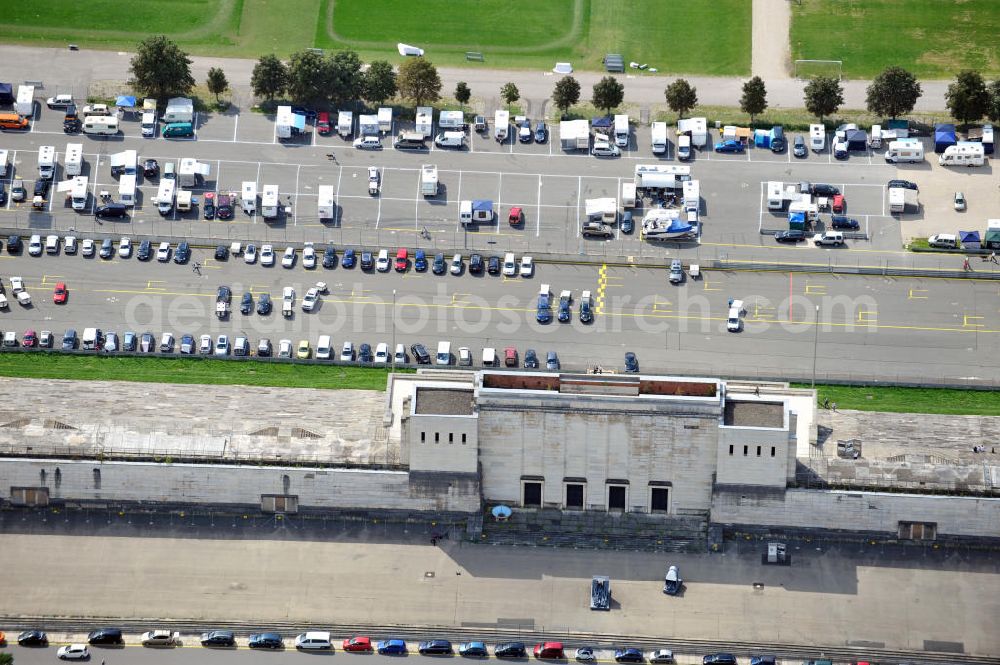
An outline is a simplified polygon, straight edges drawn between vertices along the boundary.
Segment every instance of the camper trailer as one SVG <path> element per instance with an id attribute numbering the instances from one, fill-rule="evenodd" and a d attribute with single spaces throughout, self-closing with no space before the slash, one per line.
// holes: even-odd
<path id="1" fill-rule="evenodd" d="M 336 128 L 338 135 L 345 140 L 351 138 L 353 131 L 353 113 L 350 111 L 340 111 L 338 114 L 338 118 Z"/>
<path id="2" fill-rule="evenodd" d="M 320 185 L 318 188 L 318 217 L 322 220 L 332 220 L 335 216 L 334 189 L 333 185 Z"/>
<path id="3" fill-rule="evenodd" d="M 924 148 L 923 143 L 918 139 L 911 138 L 889 141 L 888 147 L 885 153 L 885 158 L 887 162 L 892 163 L 906 162 L 913 163 L 924 160 Z"/>
<path id="4" fill-rule="evenodd" d="M 499 143 L 503 143 L 507 140 L 509 131 L 509 112 L 505 110 L 498 110 L 495 112 L 494 127 L 494 138 Z"/>
<path id="5" fill-rule="evenodd" d="M 415 124 L 415 131 L 423 135 L 425 139 L 430 138 L 433 133 L 433 107 L 419 107 L 416 109 Z"/>
<path id="6" fill-rule="evenodd" d="M 909 210 L 915 210 L 919 208 L 918 195 L 917 191 L 900 187 L 890 187 L 888 191 L 888 196 L 890 213 L 897 214 L 905 213 Z"/>
<path id="7" fill-rule="evenodd" d="M 810 148 L 815 152 L 819 152 L 825 149 L 826 135 L 824 124 L 811 124 L 809 132 L 810 134 Z"/>
<path id="8" fill-rule="evenodd" d="M 134 174 L 122 174 L 119 180 L 118 195 L 118 202 L 129 207 L 136 205 L 136 186 L 137 176 Z"/>
<path id="9" fill-rule="evenodd" d="M 167 123 L 194 123 L 194 105 L 192 100 L 188 98 L 173 98 L 168 100 L 167 106 L 163 116 L 163 121 Z"/>
<path id="10" fill-rule="evenodd" d="M 279 214 L 279 187 L 276 185 L 265 185 L 262 190 L 261 203 L 261 213 L 264 219 L 276 219 Z"/>
<path id="11" fill-rule="evenodd" d="M 584 150 L 588 150 L 590 146 L 590 131 L 588 121 L 581 119 L 577 120 L 561 121 L 559 125 L 559 131 L 560 145 L 563 151 Z"/>
<path id="12" fill-rule="evenodd" d="M 680 119 L 677 124 L 677 136 L 686 135 L 690 136 L 692 146 L 699 148 L 704 148 L 708 140 L 707 121 L 704 117 Z"/>
<path id="13" fill-rule="evenodd" d="M 179 185 L 182 187 L 194 187 L 200 185 L 210 173 L 210 164 L 206 163 L 202 163 L 192 158 L 181 158 L 178 170 Z"/>
<path id="14" fill-rule="evenodd" d="M 19 85 L 16 100 L 14 106 L 14 112 L 28 118 L 34 117 L 34 86 L 28 85 Z"/>
<path id="15" fill-rule="evenodd" d="M 165 216 L 171 213 L 174 207 L 175 187 L 175 181 L 170 179 L 161 179 L 156 198 L 157 210 L 161 216 Z"/>
<path id="16" fill-rule="evenodd" d="M 614 140 L 616 145 L 623 148 L 627 147 L 629 143 L 629 136 L 630 132 L 629 125 L 629 118 L 627 114 L 618 114 L 614 116 Z"/>
<path id="17" fill-rule="evenodd" d="M 636 190 L 636 186 L 634 182 L 622 182 L 622 192 L 621 201 L 623 209 L 630 209 L 635 207 L 637 201 Z"/>
<path id="18" fill-rule="evenodd" d="M 84 119 L 81 129 L 84 134 L 99 135 L 117 135 L 119 132 L 119 121 L 117 116 L 89 116 Z"/>
<path id="19" fill-rule="evenodd" d="M 426 197 L 431 196 L 437 196 L 439 187 L 438 172 L 437 166 L 433 164 L 426 164 L 421 166 L 421 194 Z"/>
<path id="20" fill-rule="evenodd" d="M 82 174 L 83 158 L 83 145 L 78 143 L 72 143 L 67 145 L 66 149 L 64 169 L 67 176 L 78 176 Z"/>
<path id="21" fill-rule="evenodd" d="M 392 132 L 393 122 L 393 111 L 392 107 L 380 107 L 377 111 L 377 123 L 379 131 L 382 133 L 388 134 Z"/>
<path id="22" fill-rule="evenodd" d="M 252 215 L 256 214 L 257 200 L 257 185 L 255 181 L 243 181 L 241 188 L 241 208 L 245 214 Z"/>
<path id="23" fill-rule="evenodd" d="M 667 123 L 663 122 L 653 122 L 651 128 L 651 146 L 653 154 L 664 154 L 667 149 Z"/>

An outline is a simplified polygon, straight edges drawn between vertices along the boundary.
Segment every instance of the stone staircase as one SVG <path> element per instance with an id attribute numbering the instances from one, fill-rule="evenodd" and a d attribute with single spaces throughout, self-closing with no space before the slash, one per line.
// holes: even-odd
<path id="1" fill-rule="evenodd" d="M 708 515 L 669 518 L 632 513 L 568 512 L 553 509 L 531 510 L 516 510 L 507 521 L 499 522 L 492 519 L 488 508 L 485 513 L 481 542 L 494 544 L 569 547 L 587 549 L 631 550 L 676 552 L 689 551 L 704 551 L 707 545 Z"/>

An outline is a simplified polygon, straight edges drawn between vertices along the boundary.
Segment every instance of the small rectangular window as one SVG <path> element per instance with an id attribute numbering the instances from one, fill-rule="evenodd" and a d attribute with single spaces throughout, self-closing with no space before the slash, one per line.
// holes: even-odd
<path id="1" fill-rule="evenodd" d="M 466 442 L 467 435 L 466 433 L 462 433 L 461 437 L 461 441 L 464 445 Z"/>
<path id="2" fill-rule="evenodd" d="M 748 445 L 744 445 L 743 448 L 743 452 L 744 456 L 747 456 L 748 454 Z"/>
<path id="3" fill-rule="evenodd" d="M 776 447 L 772 446 L 770 450 L 770 453 L 771 457 L 775 457 L 776 455 Z"/>
<path id="4" fill-rule="evenodd" d="M 435 432 L 435 443 L 438 443 L 440 440 L 440 434 L 437 432 Z"/>
<path id="5" fill-rule="evenodd" d="M 756 456 L 760 457 L 762 452 L 762 447 L 758 445 L 756 448 Z"/>
<path id="6" fill-rule="evenodd" d="M 608 511 L 620 511 L 624 512 L 626 509 L 627 493 L 627 489 L 625 486 L 617 485 L 608 485 Z"/>
<path id="7" fill-rule="evenodd" d="M 420 439 L 422 443 L 426 441 L 426 432 L 422 431 L 420 434 Z"/>
<path id="8" fill-rule="evenodd" d="M 584 505 L 584 485 L 571 483 L 566 485 L 566 495 L 565 504 L 567 509 L 583 509 Z"/>
<path id="9" fill-rule="evenodd" d="M 523 505 L 530 507 L 540 507 L 542 500 L 542 482 L 523 482 Z"/>
<path id="10" fill-rule="evenodd" d="M 731 457 L 734 453 L 734 446 L 735 445 L 731 444 L 729 446 L 729 455 L 731 455 Z"/>
<path id="11" fill-rule="evenodd" d="M 448 437 L 449 441 L 449 443 L 453 443 L 454 437 L 453 433 L 449 433 Z"/>
<path id="12" fill-rule="evenodd" d="M 664 487 L 653 487 L 651 490 L 651 500 L 650 509 L 652 513 L 668 513 L 668 489 Z"/>

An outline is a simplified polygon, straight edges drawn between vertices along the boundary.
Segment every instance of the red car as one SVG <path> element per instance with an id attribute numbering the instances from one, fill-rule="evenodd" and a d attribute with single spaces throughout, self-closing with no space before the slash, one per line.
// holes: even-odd
<path id="1" fill-rule="evenodd" d="M 56 304 L 64 304 L 66 301 L 68 296 L 68 292 L 66 288 L 65 283 L 57 283 L 54 288 L 53 297 L 53 302 Z"/>
<path id="2" fill-rule="evenodd" d="M 25 331 L 22 340 L 22 346 L 25 348 L 35 348 L 38 344 L 38 339 L 36 333 L 33 329 L 29 329 Z"/>
<path id="3" fill-rule="evenodd" d="M 560 642 L 546 642 L 544 643 L 536 644 L 534 648 L 534 657 L 541 659 L 562 659 L 566 656 L 564 656 L 563 644 Z"/>
<path id="4" fill-rule="evenodd" d="M 512 207 L 510 210 L 508 220 L 510 226 L 515 227 L 522 225 L 524 222 L 524 215 L 522 209 L 519 207 Z"/>
<path id="5" fill-rule="evenodd" d="M 324 136 L 330 135 L 332 131 L 329 114 L 328 112 L 320 112 L 317 117 L 316 125 L 318 134 Z"/>
<path id="6" fill-rule="evenodd" d="M 837 194 L 833 196 L 832 207 L 832 212 L 839 214 L 843 213 L 845 209 L 845 200 L 843 194 Z"/>
<path id="7" fill-rule="evenodd" d="M 504 362 L 506 367 L 512 367 L 516 368 L 518 365 L 518 357 L 516 348 L 512 347 L 506 347 L 504 350 Z"/>
<path id="8" fill-rule="evenodd" d="M 397 253 L 395 263 L 395 270 L 398 272 L 405 272 L 407 268 L 408 262 L 408 251 L 404 248 L 400 248 Z"/>
<path id="9" fill-rule="evenodd" d="M 342 647 L 343 651 L 360 652 L 365 652 L 372 651 L 372 646 L 370 638 L 365 636 L 359 636 L 343 640 Z"/>

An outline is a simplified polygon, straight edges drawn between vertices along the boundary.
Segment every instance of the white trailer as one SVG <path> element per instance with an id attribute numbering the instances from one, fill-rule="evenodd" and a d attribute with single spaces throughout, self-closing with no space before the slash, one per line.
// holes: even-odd
<path id="1" fill-rule="evenodd" d="M 279 106 L 276 111 L 275 128 L 276 135 L 278 139 L 289 139 L 305 132 L 305 116 L 293 113 L 291 106 Z"/>
<path id="2" fill-rule="evenodd" d="M 789 203 L 788 210 L 789 214 L 798 213 L 802 213 L 808 221 L 814 221 L 818 218 L 819 210 L 819 206 L 810 199 L 809 195 L 803 195 L 797 200 L 793 200 Z"/>
<path id="3" fill-rule="evenodd" d="M 437 166 L 433 164 L 424 164 L 421 169 L 421 194 L 426 197 L 429 196 L 437 196 L 439 187 L 438 172 Z"/>
<path id="4" fill-rule="evenodd" d="M 136 186 L 137 176 L 134 174 L 122 174 L 119 180 L 118 195 L 118 202 L 129 207 L 134 206 L 136 202 Z"/>
<path id="5" fill-rule="evenodd" d="M 9 151 L 5 149 L 0 149 L 0 178 L 4 178 L 8 176 L 9 162 Z"/>
<path id="6" fill-rule="evenodd" d="M 509 112 L 506 110 L 498 110 L 495 112 L 494 125 L 494 136 L 495 140 L 501 143 L 505 142 L 507 140 L 509 129 Z"/>
<path id="7" fill-rule="evenodd" d="M 683 182 L 683 206 L 685 211 L 698 213 L 700 210 L 700 184 L 698 180 L 689 180 Z"/>
<path id="8" fill-rule="evenodd" d="M 79 143 L 71 143 L 67 144 L 64 163 L 64 168 L 66 176 L 78 176 L 82 174 L 83 158 L 83 145 Z"/>
<path id="9" fill-rule="evenodd" d="M 810 136 L 810 148 L 817 153 L 825 149 L 826 135 L 825 125 L 820 124 L 811 124 L 809 132 Z"/>
<path id="10" fill-rule="evenodd" d="M 898 187 L 891 187 L 888 191 L 888 195 L 890 212 L 896 214 L 901 214 L 906 212 L 910 209 L 919 209 L 919 202 L 916 190 Z"/>
<path id="11" fill-rule="evenodd" d="M 255 214 L 257 205 L 257 186 L 256 181 L 243 181 L 241 188 L 241 207 L 244 213 L 251 215 Z"/>
<path id="12" fill-rule="evenodd" d="M 388 134 L 392 132 L 393 126 L 393 111 L 392 107 L 380 107 L 377 111 L 377 124 L 380 132 Z"/>
<path id="13" fill-rule="evenodd" d="M 204 178 L 210 174 L 210 164 L 198 162 L 195 158 L 182 158 L 179 165 L 178 172 L 179 183 L 181 187 L 194 187 L 202 183 Z"/>
<path id="14" fill-rule="evenodd" d="M 907 138 L 888 142 L 888 147 L 884 156 L 887 162 L 892 163 L 904 162 L 913 163 L 924 161 L 925 157 L 923 142 L 916 138 Z"/>
<path id="15" fill-rule="evenodd" d="M 678 119 L 677 131 L 677 135 L 688 134 L 691 138 L 691 142 L 695 147 L 702 148 L 706 145 L 708 133 L 707 130 L 707 120 L 702 116 L 697 118 Z"/>
<path id="16" fill-rule="evenodd" d="M 159 214 L 165 216 L 171 213 L 174 207 L 175 187 L 175 181 L 171 179 L 161 179 L 158 189 L 157 195 L 155 200 Z"/>
<path id="17" fill-rule="evenodd" d="M 320 185 L 318 188 L 318 217 L 322 220 L 335 219 L 334 187 L 331 185 Z"/>
<path id="18" fill-rule="evenodd" d="M 86 209 L 88 198 L 88 178 L 84 176 L 77 176 L 59 183 L 57 186 L 57 192 L 66 192 L 66 197 L 70 202 L 73 210 L 81 211 Z"/>
<path id="19" fill-rule="evenodd" d="M 192 192 L 188 190 L 179 189 L 181 190 L 176 190 L 176 208 L 178 212 L 189 212 L 192 207 Z"/>
<path id="20" fill-rule="evenodd" d="M 621 202 L 623 208 L 628 209 L 635 207 L 636 203 L 636 187 L 634 182 L 622 182 L 622 191 Z"/>
<path id="21" fill-rule="evenodd" d="M 664 154 L 667 149 L 667 140 L 668 128 L 666 122 L 653 122 L 651 128 L 652 135 L 651 144 L 653 154 Z"/>
<path id="22" fill-rule="evenodd" d="M 279 187 L 276 185 L 266 185 L 262 188 L 261 203 L 261 214 L 266 219 L 276 219 L 279 214 Z"/>
<path id="23" fill-rule="evenodd" d="M 635 175 L 634 179 L 637 189 L 649 190 L 668 189 L 676 189 L 682 186 L 683 182 L 690 179 L 691 166 L 685 165 L 659 164 L 650 164 L 648 165 L 637 165 L 634 170 Z"/>
<path id="24" fill-rule="evenodd" d="M 585 200 L 585 213 L 588 221 L 596 221 L 608 224 L 613 224 L 617 222 L 618 214 L 616 198 L 604 197 L 605 198 L 589 199 Z"/>
<path id="25" fill-rule="evenodd" d="M 464 113 L 461 111 L 441 111 L 439 115 L 438 126 L 441 130 L 465 131 L 467 127 L 464 118 Z"/>
<path id="26" fill-rule="evenodd" d="M 55 150 L 54 146 L 40 146 L 38 154 L 38 164 L 39 178 L 43 180 L 53 180 L 55 171 Z"/>
<path id="27" fill-rule="evenodd" d="M 102 135 L 117 135 L 119 132 L 119 120 L 117 116 L 87 116 L 84 120 L 80 130 L 85 134 Z"/>
<path id="28" fill-rule="evenodd" d="M 433 107 L 419 107 L 416 109 L 415 124 L 415 131 L 422 134 L 425 138 L 430 138 L 433 133 Z"/>
<path id="29" fill-rule="evenodd" d="M 370 114 L 359 115 L 359 125 L 358 132 L 361 137 L 368 136 L 378 137 L 380 134 L 380 128 L 378 118 L 378 116 Z"/>
<path id="30" fill-rule="evenodd" d="M 614 117 L 614 136 L 615 144 L 620 147 L 627 147 L 629 143 L 629 135 L 630 131 L 629 124 L 629 118 L 627 114 L 616 114 Z"/>
<path id="31" fill-rule="evenodd" d="M 560 142 L 561 147 L 563 151 L 584 150 L 588 150 L 590 146 L 590 131 L 588 122 L 583 119 L 578 120 L 566 121 L 561 121 L 559 126 Z"/>
<path id="32" fill-rule="evenodd" d="M 194 105 L 192 100 L 188 98 L 173 98 L 168 100 L 167 106 L 163 116 L 163 121 L 167 123 L 193 123 L 194 119 Z"/>
<path id="33" fill-rule="evenodd" d="M 353 133 L 353 112 L 349 111 L 339 111 L 336 129 L 339 136 L 344 139 L 349 139 Z"/>
<path id="34" fill-rule="evenodd" d="M 20 85 L 18 88 L 14 109 L 15 112 L 25 117 L 30 118 L 34 117 L 34 86 L 28 85 Z"/>
<path id="35" fill-rule="evenodd" d="M 946 166 L 963 166 L 970 167 L 983 166 L 985 163 L 985 153 L 983 145 L 977 142 L 961 142 L 955 145 L 949 146 L 945 149 L 944 153 L 939 156 L 939 165 Z"/>

